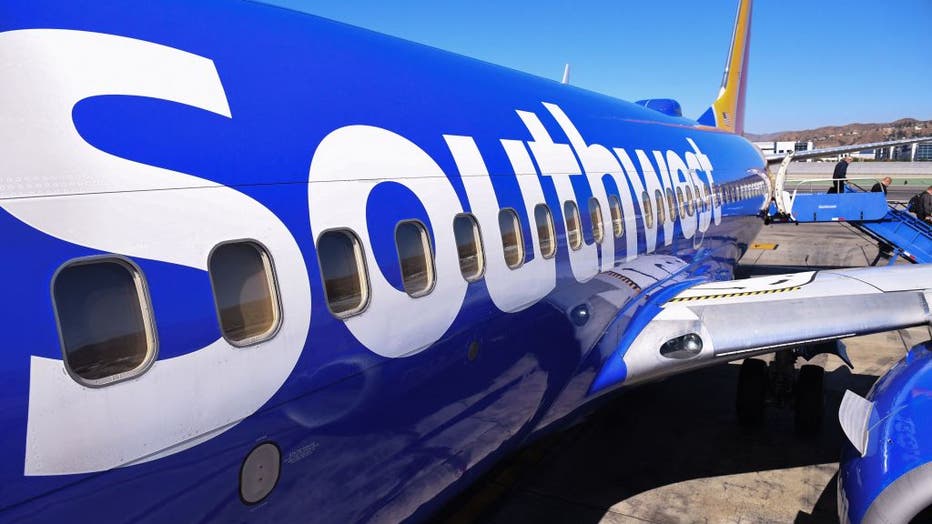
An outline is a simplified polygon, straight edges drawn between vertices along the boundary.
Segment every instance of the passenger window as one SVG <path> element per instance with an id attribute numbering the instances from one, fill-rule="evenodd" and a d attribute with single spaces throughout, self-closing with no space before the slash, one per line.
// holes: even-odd
<path id="1" fill-rule="evenodd" d="M 477 281 L 482 277 L 484 270 L 484 258 L 480 231 L 476 220 L 471 214 L 460 214 L 455 217 L 453 224 L 461 272 L 465 280 L 469 282 Z"/>
<path id="2" fill-rule="evenodd" d="M 280 319 L 279 304 L 270 257 L 264 248 L 254 242 L 240 241 L 218 245 L 209 256 L 208 266 L 222 333 L 229 342 L 237 346 L 244 346 L 260 342 L 272 337 L 278 328 Z"/>
<path id="3" fill-rule="evenodd" d="M 571 249 L 576 250 L 580 249 L 582 245 L 582 241 L 580 225 L 580 218 L 577 206 L 574 201 L 566 201 L 564 204 L 564 211 L 567 233 L 567 241 Z"/>
<path id="4" fill-rule="evenodd" d="M 689 215 L 690 216 L 694 215 L 694 197 L 691 189 L 688 185 L 686 188 L 686 209 Z"/>
<path id="5" fill-rule="evenodd" d="M 694 184 L 693 188 L 695 192 L 695 211 L 700 213 L 700 208 L 703 212 L 705 210 L 704 205 L 703 198 L 699 186 Z"/>
<path id="6" fill-rule="evenodd" d="M 655 198 L 657 209 L 657 215 L 658 225 L 661 225 L 665 223 L 665 208 L 663 194 L 658 188 L 655 192 Z"/>
<path id="7" fill-rule="evenodd" d="M 647 191 L 643 191 L 641 196 L 642 200 L 642 211 L 643 215 L 642 219 L 647 229 L 653 228 L 653 211 L 650 197 Z"/>
<path id="8" fill-rule="evenodd" d="M 326 299 L 330 310 L 337 318 L 347 318 L 364 310 L 368 303 L 368 285 L 364 257 L 361 244 L 355 234 L 348 230 L 331 230 L 320 235 L 317 242 L 317 250 Z"/>
<path id="9" fill-rule="evenodd" d="M 708 194 L 705 190 L 705 185 L 700 186 L 696 186 L 695 189 L 697 197 L 701 206 L 702 212 L 706 212 L 707 208 L 707 202 Z"/>
<path id="10" fill-rule="evenodd" d="M 524 251 L 524 243 L 519 221 L 515 212 L 510 209 L 502 209 L 499 214 L 499 223 L 501 231 L 504 258 L 507 265 L 510 269 L 515 269 L 523 265 L 525 256 Z"/>
<path id="11" fill-rule="evenodd" d="M 399 258 L 404 289 L 411 297 L 419 297 L 428 294 L 432 289 L 434 282 L 433 257 L 429 237 L 425 227 L 418 221 L 409 220 L 401 222 L 397 225 L 395 233 L 396 245 Z"/>
<path id="12" fill-rule="evenodd" d="M 687 204 L 681 187 L 677 185 L 676 190 L 677 199 L 679 203 L 679 213 L 681 217 L 685 218 L 687 215 Z"/>
<path id="13" fill-rule="evenodd" d="M 600 205 L 597 199 L 593 197 L 589 201 L 588 205 L 590 218 L 592 225 L 592 231 L 593 237 L 596 243 L 602 243 L 604 236 L 604 230 Z"/>
<path id="14" fill-rule="evenodd" d="M 619 197 L 614 195 L 609 196 L 610 211 L 612 220 L 613 232 L 616 238 L 621 237 L 624 233 L 624 228 L 622 210 Z"/>
<path id="15" fill-rule="evenodd" d="M 541 254 L 543 258 L 548 259 L 554 256 L 556 250 L 556 246 L 554 240 L 554 227 L 551 212 L 546 204 L 538 204 L 535 208 L 535 219 L 540 247 Z"/>
<path id="16" fill-rule="evenodd" d="M 66 368 L 75 380 L 87 386 L 101 386 L 134 377 L 144 372 L 156 356 L 157 343 L 145 281 L 140 271 L 129 262 L 116 258 L 99 258 L 69 263 L 56 274 L 53 283 L 53 298 Z"/>
<path id="17" fill-rule="evenodd" d="M 667 204 L 669 211 L 670 220 L 675 221 L 677 217 L 677 210 L 673 190 L 669 188 L 666 188 L 666 192 Z"/>

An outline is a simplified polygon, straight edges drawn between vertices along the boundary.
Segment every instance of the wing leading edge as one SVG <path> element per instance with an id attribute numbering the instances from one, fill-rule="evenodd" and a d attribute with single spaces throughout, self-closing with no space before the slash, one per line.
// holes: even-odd
<path id="1" fill-rule="evenodd" d="M 813 158 L 826 157 L 846 153 L 894 146 L 925 142 L 932 142 L 932 136 L 928 137 L 912 138 L 888 141 L 856 144 L 826 148 L 816 149 L 791 153 L 793 160 L 804 160 Z M 780 164 L 787 156 L 786 154 L 772 154 L 764 156 L 768 164 Z"/>

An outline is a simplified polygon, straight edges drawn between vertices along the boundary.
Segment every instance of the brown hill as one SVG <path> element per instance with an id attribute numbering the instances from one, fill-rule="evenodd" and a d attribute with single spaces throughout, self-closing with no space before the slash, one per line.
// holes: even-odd
<path id="1" fill-rule="evenodd" d="M 883 141 L 922 136 L 932 136 L 932 120 L 922 121 L 910 118 L 904 118 L 890 123 L 854 123 L 838 126 L 828 126 L 810 130 L 790 131 L 762 134 L 745 133 L 745 137 L 752 141 L 813 141 L 816 148 Z"/>

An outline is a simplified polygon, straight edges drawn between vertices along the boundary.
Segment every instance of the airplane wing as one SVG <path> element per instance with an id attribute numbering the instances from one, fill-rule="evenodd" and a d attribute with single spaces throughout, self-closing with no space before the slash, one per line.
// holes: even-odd
<path id="1" fill-rule="evenodd" d="M 620 338 L 615 352 L 601 370 L 591 390 L 596 391 L 622 383 L 628 385 L 664 377 L 689 369 L 774 352 L 781 349 L 828 342 L 843 338 L 927 324 L 932 320 L 932 265 L 909 265 L 806 272 L 700 284 L 685 289 L 658 305 L 656 312 L 636 335 Z"/>
<path id="2" fill-rule="evenodd" d="M 912 138 L 889 141 L 857 144 L 817 149 L 806 151 L 800 151 L 792 153 L 793 160 L 800 160 L 837 155 L 844 153 L 860 151 L 893 146 L 925 142 L 932 142 L 932 137 L 922 137 L 918 138 Z M 764 156 L 769 164 L 779 164 L 786 158 L 787 154 L 769 154 Z"/>

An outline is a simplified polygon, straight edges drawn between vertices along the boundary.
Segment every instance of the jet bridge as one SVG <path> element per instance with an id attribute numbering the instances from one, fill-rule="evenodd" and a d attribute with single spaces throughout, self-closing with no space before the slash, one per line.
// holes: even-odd
<path id="1" fill-rule="evenodd" d="M 884 193 L 864 190 L 878 181 L 874 179 L 845 179 L 842 193 L 826 193 L 827 189 L 836 181 L 830 178 L 794 181 L 791 188 L 786 187 L 786 169 L 792 159 L 790 154 L 781 165 L 773 183 L 774 189 L 773 201 L 766 212 L 767 220 L 771 222 L 847 222 L 867 236 L 877 241 L 881 246 L 881 252 L 889 255 L 891 264 L 900 256 L 913 263 L 932 263 L 932 226 L 906 210 L 902 203 L 888 202 Z"/>

